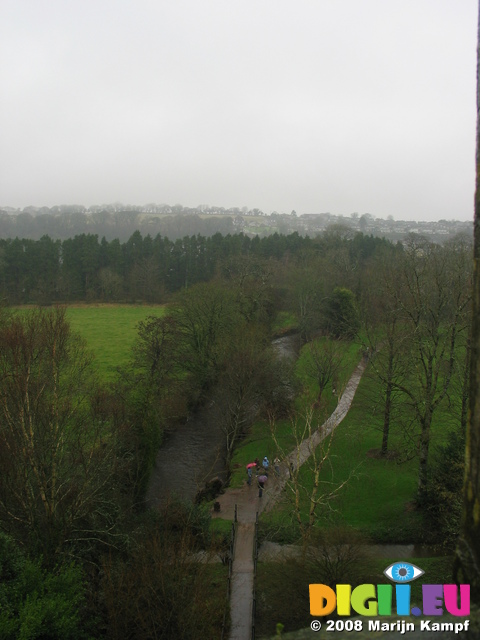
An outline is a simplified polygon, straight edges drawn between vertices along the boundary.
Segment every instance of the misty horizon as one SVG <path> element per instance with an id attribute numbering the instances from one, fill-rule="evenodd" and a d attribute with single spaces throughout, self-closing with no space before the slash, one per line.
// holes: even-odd
<path id="1" fill-rule="evenodd" d="M 152 3 L 147 0 L 68 3 L 58 0 L 6 0 L 0 7 L 0 79 L 2 87 L 0 145 L 0 201 L 15 209 L 41 202 L 50 207 L 59 202 L 182 202 L 190 209 L 212 201 L 225 208 L 257 207 L 264 212 L 331 213 L 338 216 L 369 212 L 372 216 L 408 220 L 472 219 L 475 170 L 477 0 L 320 0 L 221 1 Z"/>
<path id="2" fill-rule="evenodd" d="M 77 203 L 68 203 L 57 204 L 50 207 L 46 206 L 28 205 L 22 208 L 5 205 L 0 205 L 0 212 L 15 215 L 21 213 L 34 214 L 38 215 L 83 213 L 88 214 L 104 212 L 113 213 L 129 212 L 146 213 L 153 215 L 177 215 L 187 213 L 194 213 L 206 215 L 219 215 L 262 216 L 269 217 L 273 215 L 288 216 L 329 216 L 333 218 L 342 218 L 346 220 L 355 220 L 365 216 L 373 220 L 403 222 L 434 223 L 443 221 L 454 222 L 469 222 L 469 220 L 458 218 L 441 218 L 428 220 L 409 218 L 396 218 L 392 215 L 376 216 L 368 212 L 353 211 L 348 214 L 336 213 L 328 211 L 316 211 L 300 212 L 294 209 L 290 212 L 284 211 L 275 211 L 265 212 L 256 207 L 253 208 L 234 206 L 228 208 L 220 206 L 204 204 L 195 206 L 185 206 L 180 203 L 170 204 L 166 203 L 126 204 L 116 201 L 108 203 L 85 205 Z"/>

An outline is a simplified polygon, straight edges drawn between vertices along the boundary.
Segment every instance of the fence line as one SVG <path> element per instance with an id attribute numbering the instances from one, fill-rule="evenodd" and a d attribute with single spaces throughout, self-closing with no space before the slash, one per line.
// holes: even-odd
<path id="1" fill-rule="evenodd" d="M 222 625 L 221 636 L 221 640 L 225 640 L 225 634 L 227 615 L 229 611 L 230 607 L 231 584 L 233 563 L 235 551 L 235 546 L 237 523 L 237 504 L 235 504 L 235 511 L 234 520 L 232 523 L 230 538 L 230 544 L 228 554 L 228 572 L 227 583 L 226 602 Z"/>
<path id="2" fill-rule="evenodd" d="M 252 599 L 252 621 L 251 636 L 251 640 L 255 640 L 255 635 L 256 631 L 255 627 L 256 607 L 256 579 L 257 571 L 258 549 L 258 510 L 256 514 L 254 529 L 253 559 L 253 576 Z"/>

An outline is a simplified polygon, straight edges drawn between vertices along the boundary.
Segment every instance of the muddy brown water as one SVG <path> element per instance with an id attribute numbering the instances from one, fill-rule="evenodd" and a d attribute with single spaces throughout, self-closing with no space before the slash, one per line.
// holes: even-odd
<path id="1" fill-rule="evenodd" d="M 193 500 L 198 491 L 213 477 L 227 478 L 223 454 L 223 434 L 218 424 L 209 418 L 212 407 L 206 406 L 190 417 L 174 431 L 167 434 L 164 444 L 158 452 L 146 495 L 146 506 L 154 507 L 163 504 L 171 496 L 176 496 L 184 500 Z M 272 345 L 278 357 L 297 358 L 300 346 L 300 337 L 294 334 L 272 340 Z"/>

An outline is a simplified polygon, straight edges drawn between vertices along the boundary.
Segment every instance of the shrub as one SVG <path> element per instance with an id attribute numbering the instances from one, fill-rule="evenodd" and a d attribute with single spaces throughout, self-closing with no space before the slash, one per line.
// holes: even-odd
<path id="1" fill-rule="evenodd" d="M 425 495 L 420 502 L 420 506 L 424 511 L 430 535 L 434 542 L 440 543 L 449 548 L 454 548 L 459 531 L 462 512 L 465 445 L 465 436 L 462 432 L 453 431 L 448 434 L 447 444 L 436 448 L 430 471 L 429 483 Z"/>
<path id="2" fill-rule="evenodd" d="M 15 546 L 11 539 L 0 532 L 0 637 L 4 640 L 28 640 L 38 638 L 49 638 L 49 640 L 78 640 L 87 637 L 82 628 L 81 612 L 84 601 L 84 588 L 81 570 L 73 564 L 51 571 L 42 569 L 40 560 L 30 560 L 24 557 Z"/>

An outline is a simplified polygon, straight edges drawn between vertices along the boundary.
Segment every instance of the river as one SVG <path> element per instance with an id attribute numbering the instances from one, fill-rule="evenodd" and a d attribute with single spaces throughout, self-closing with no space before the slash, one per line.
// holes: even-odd
<path id="1" fill-rule="evenodd" d="M 211 479 L 217 476 L 225 480 L 227 475 L 223 457 L 224 435 L 216 421 L 209 420 L 210 411 L 207 405 L 189 418 L 175 430 L 167 434 L 164 443 L 158 451 L 146 494 L 146 504 L 150 507 L 155 507 L 165 502 L 169 496 L 174 496 L 187 500 L 193 500 L 198 491 Z M 300 347 L 300 337 L 294 334 L 273 339 L 272 346 L 279 357 L 296 358 Z"/>

